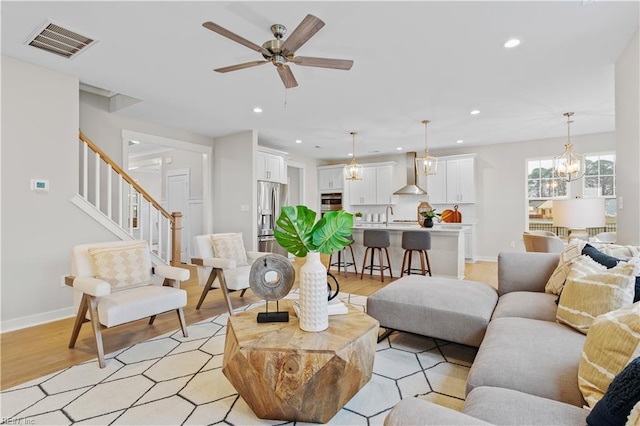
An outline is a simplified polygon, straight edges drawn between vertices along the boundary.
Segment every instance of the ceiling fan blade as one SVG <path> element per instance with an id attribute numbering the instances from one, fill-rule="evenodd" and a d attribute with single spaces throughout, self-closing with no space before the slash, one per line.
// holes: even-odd
<path id="1" fill-rule="evenodd" d="M 289 66 L 285 65 L 280 65 L 276 67 L 279 74 L 284 84 L 287 89 L 299 86 Z"/>
<path id="2" fill-rule="evenodd" d="M 301 66 L 305 66 L 327 68 L 345 70 L 350 70 L 353 64 L 353 60 L 333 59 L 328 58 L 308 57 L 295 57 L 290 61 L 296 64 Z"/>
<path id="3" fill-rule="evenodd" d="M 261 61 L 255 61 L 244 63 L 234 65 L 221 68 L 214 69 L 215 72 L 224 73 L 252 67 L 264 64 L 269 62 L 271 62 L 267 60 L 263 60 Z"/>
<path id="4" fill-rule="evenodd" d="M 308 14 L 284 42 L 281 48 L 285 55 L 293 54 L 326 24 L 323 21 L 316 17 L 310 14 Z"/>
<path id="5" fill-rule="evenodd" d="M 249 48 L 262 54 L 266 54 L 269 56 L 271 56 L 270 52 L 254 43 L 212 22 L 209 21 L 201 24 L 206 28 L 223 36 L 231 40 L 241 44 Z"/>

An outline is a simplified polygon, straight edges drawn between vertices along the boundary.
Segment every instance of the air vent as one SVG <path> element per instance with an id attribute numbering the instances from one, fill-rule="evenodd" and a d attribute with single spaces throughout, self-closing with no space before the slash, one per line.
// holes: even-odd
<path id="1" fill-rule="evenodd" d="M 73 58 L 95 42 L 92 38 L 80 34 L 71 30 L 64 28 L 47 20 L 26 42 L 26 44 L 69 59 Z"/>

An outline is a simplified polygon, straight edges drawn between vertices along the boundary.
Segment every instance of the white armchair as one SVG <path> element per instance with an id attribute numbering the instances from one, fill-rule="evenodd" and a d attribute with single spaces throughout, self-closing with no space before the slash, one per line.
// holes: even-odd
<path id="1" fill-rule="evenodd" d="M 194 257 L 190 260 L 197 268 L 199 284 L 204 287 L 196 309 L 200 308 L 206 296 L 210 290 L 217 288 L 221 289 L 229 314 L 233 316 L 233 309 L 229 294 L 231 292 L 241 290 L 240 298 L 250 286 L 249 279 L 251 266 L 256 259 L 269 253 L 263 252 L 246 251 L 242 242 L 242 233 L 219 233 L 194 236 Z"/>
<path id="2" fill-rule="evenodd" d="M 559 237 L 552 233 L 547 234 L 533 233 L 536 231 L 528 232 L 526 231 L 522 233 L 526 252 L 536 252 L 559 253 L 563 252 L 565 246 L 563 241 Z"/>
<path id="3" fill-rule="evenodd" d="M 189 280 L 190 270 L 163 265 L 152 268 L 147 241 L 118 241 L 104 243 L 86 244 L 74 246 L 71 253 L 74 296 L 74 304 L 77 311 L 76 319 L 69 345 L 69 349 L 74 347 L 83 323 L 90 320 L 92 324 L 96 343 L 100 368 L 106 367 L 101 330 L 144 318 L 150 317 L 149 324 L 153 324 L 156 315 L 173 310 L 177 312 L 183 335 L 188 336 L 185 319 L 182 308 L 187 304 L 187 292 L 179 288 L 180 281 Z"/>

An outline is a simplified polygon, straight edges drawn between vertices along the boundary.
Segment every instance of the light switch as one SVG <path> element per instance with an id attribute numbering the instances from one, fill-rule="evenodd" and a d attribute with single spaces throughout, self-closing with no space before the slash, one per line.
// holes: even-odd
<path id="1" fill-rule="evenodd" d="M 623 197 L 619 195 L 617 203 L 617 208 L 620 210 L 624 209 L 623 208 Z"/>
<path id="2" fill-rule="evenodd" d="M 30 188 L 32 191 L 39 192 L 48 192 L 49 190 L 49 181 L 44 179 L 31 179 L 30 184 Z"/>

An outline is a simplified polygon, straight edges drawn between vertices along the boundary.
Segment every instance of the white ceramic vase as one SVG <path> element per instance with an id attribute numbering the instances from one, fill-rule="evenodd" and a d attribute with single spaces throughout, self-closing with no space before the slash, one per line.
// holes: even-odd
<path id="1" fill-rule="evenodd" d="M 320 253 L 316 252 L 307 252 L 306 261 L 300 270 L 299 289 L 300 312 L 299 325 L 302 330 L 310 332 L 317 332 L 322 331 L 328 328 L 327 273 L 325 265 L 320 261 Z"/>

